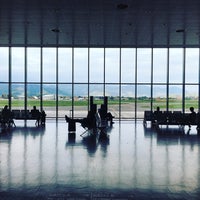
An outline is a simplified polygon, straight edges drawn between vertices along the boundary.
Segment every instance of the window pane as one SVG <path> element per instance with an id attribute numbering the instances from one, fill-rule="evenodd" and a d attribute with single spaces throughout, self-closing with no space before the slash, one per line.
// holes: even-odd
<path id="1" fill-rule="evenodd" d="M 144 111 L 146 110 L 150 110 L 151 108 L 151 87 L 148 85 L 138 85 L 137 88 L 137 118 L 143 118 L 144 116 Z"/>
<path id="2" fill-rule="evenodd" d="M 121 117 L 124 118 L 134 118 L 135 116 L 135 85 L 122 85 L 121 90 Z"/>
<path id="3" fill-rule="evenodd" d="M 135 81 L 135 49 L 123 48 L 121 50 L 121 79 L 122 83 L 134 83 Z"/>
<path id="4" fill-rule="evenodd" d="M 56 48 L 43 48 L 43 81 L 46 82 L 56 82 Z"/>
<path id="5" fill-rule="evenodd" d="M 74 117 L 86 117 L 88 112 L 88 85 L 86 84 L 75 84 L 74 87 Z"/>
<path id="6" fill-rule="evenodd" d="M 166 102 L 167 98 L 166 100 L 166 85 L 162 86 L 164 85 L 154 85 L 153 88 L 153 110 L 156 110 L 157 107 L 159 107 L 163 110 L 166 110 L 166 104 L 167 106 Z"/>
<path id="7" fill-rule="evenodd" d="M 119 54 L 120 56 L 119 52 L 119 49 L 114 48 L 108 49 L 110 48 L 106 48 L 105 53 L 105 82 L 108 83 L 119 83 Z"/>
<path id="8" fill-rule="evenodd" d="M 169 88 L 169 109 L 170 111 L 179 110 L 181 111 L 182 109 L 182 85 L 170 85 Z"/>
<path id="9" fill-rule="evenodd" d="M 104 87 L 103 89 L 103 84 L 90 84 L 89 91 L 90 89 L 90 96 L 99 97 L 105 96 L 103 94 Z"/>
<path id="10" fill-rule="evenodd" d="M 6 105 L 8 105 L 8 100 L 9 96 L 8 91 L 8 84 L 0 83 L 0 109 L 4 107 Z"/>
<path id="11" fill-rule="evenodd" d="M 38 109 L 40 109 L 40 84 L 27 84 L 27 109 L 31 110 L 33 106 L 37 106 Z"/>
<path id="12" fill-rule="evenodd" d="M 104 48 L 91 48 L 90 51 L 90 82 L 93 83 L 103 83 L 104 79 Z"/>
<path id="13" fill-rule="evenodd" d="M 198 111 L 198 85 L 186 85 L 185 88 L 185 111 L 188 112 L 189 112 L 189 109 L 191 106 L 195 108 L 196 111 Z"/>
<path id="14" fill-rule="evenodd" d="M 25 96 L 24 88 L 24 84 L 12 84 L 11 87 L 12 98 L 11 105 L 12 109 L 24 109 L 24 94 Z"/>
<path id="15" fill-rule="evenodd" d="M 59 82 L 66 82 L 70 83 L 72 80 L 72 48 L 59 48 L 58 62 L 59 66 L 58 69 L 58 73 L 59 79 L 58 77 Z"/>
<path id="16" fill-rule="evenodd" d="M 41 57 L 40 59 L 41 49 L 39 48 L 28 48 L 27 51 L 27 81 L 30 82 L 39 82 L 40 80 L 40 69 Z"/>
<path id="17" fill-rule="evenodd" d="M 137 52 L 137 72 L 138 70 L 137 78 L 139 83 L 150 83 L 151 81 L 151 51 L 152 53 L 151 49 L 147 49 L 143 48 L 145 49 L 138 49 Z"/>
<path id="18" fill-rule="evenodd" d="M 153 49 L 153 82 L 156 83 L 166 83 L 167 73 L 167 49 L 163 49 L 162 47 L 162 49 L 158 48 L 159 49 Z"/>
<path id="19" fill-rule="evenodd" d="M 58 97 L 59 95 L 58 100 L 58 117 L 65 117 L 63 116 L 67 115 L 71 117 L 72 103 L 72 85 L 70 84 L 59 84 L 58 87 Z"/>
<path id="20" fill-rule="evenodd" d="M 87 83 L 88 81 L 88 48 L 75 48 L 74 51 L 74 82 L 78 82 L 78 83 L 82 82 L 83 83 Z"/>
<path id="21" fill-rule="evenodd" d="M 8 48 L 0 47 L 0 54 L 1 66 L 0 81 L 1 82 L 8 82 L 9 72 L 8 59 L 9 61 L 8 57 L 9 53 L 8 50 L 9 50 Z"/>
<path id="22" fill-rule="evenodd" d="M 114 117 L 119 118 L 119 85 L 114 85 L 110 84 L 105 86 L 105 96 L 109 97 L 108 98 L 108 112 L 111 112 L 113 116 L 116 116 Z"/>
<path id="23" fill-rule="evenodd" d="M 185 69 L 186 67 L 185 79 L 186 83 L 198 83 L 199 77 L 199 49 L 191 48 L 193 49 L 186 49 L 186 62 L 185 67 L 186 65 Z"/>
<path id="24" fill-rule="evenodd" d="M 24 59 L 25 53 L 24 48 L 20 48 L 16 47 L 18 48 L 12 48 L 12 81 L 15 82 L 24 82 L 24 76 L 25 70 L 24 66 L 25 66 L 24 60 L 26 59 Z"/>
<path id="25" fill-rule="evenodd" d="M 54 84 L 44 84 L 43 87 L 43 109 L 46 113 L 48 118 L 49 117 L 56 117 L 56 85 Z"/>
<path id="26" fill-rule="evenodd" d="M 169 82 L 172 83 L 182 83 L 183 77 L 183 50 L 182 48 L 176 49 L 178 48 L 171 48 L 169 51 Z"/>

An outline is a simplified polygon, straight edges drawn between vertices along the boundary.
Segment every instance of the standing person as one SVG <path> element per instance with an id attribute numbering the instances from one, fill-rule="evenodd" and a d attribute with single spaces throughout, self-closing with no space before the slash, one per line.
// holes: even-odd
<path id="1" fill-rule="evenodd" d="M 191 124 L 194 124 L 196 121 L 196 112 L 194 111 L 194 107 L 190 107 L 190 111 L 191 113 L 189 115 L 189 128 L 191 128 Z"/>
<path id="2" fill-rule="evenodd" d="M 45 125 L 46 121 L 46 114 L 44 110 L 41 112 L 41 125 Z"/>

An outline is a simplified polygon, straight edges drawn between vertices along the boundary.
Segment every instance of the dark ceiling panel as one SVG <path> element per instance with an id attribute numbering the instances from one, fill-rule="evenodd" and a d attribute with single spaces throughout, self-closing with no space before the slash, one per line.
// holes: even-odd
<path id="1" fill-rule="evenodd" d="M 89 0 L 84 1 L 80 0 L 5 0 L 1 0 L 0 15 L 0 46 L 70 46 L 85 47 L 89 46 L 98 47 L 164 47 L 199 47 L 200 29 L 200 0 L 186 0 L 182 1 L 174 0 L 125 0 L 121 1 L 117 0 L 103 0 L 99 1 Z"/>

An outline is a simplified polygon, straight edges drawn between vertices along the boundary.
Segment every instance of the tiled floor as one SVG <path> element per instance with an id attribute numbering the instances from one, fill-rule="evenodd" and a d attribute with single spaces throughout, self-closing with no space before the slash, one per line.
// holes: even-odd
<path id="1" fill-rule="evenodd" d="M 48 120 L 45 128 L 39 128 L 35 127 L 34 122 L 28 121 L 26 125 L 22 122 L 16 122 L 17 127 L 12 129 L 8 132 L 1 133 L 0 140 L 0 199 L 191 199 L 199 199 L 200 193 L 200 136 L 196 135 L 195 127 L 193 127 L 189 135 L 185 134 L 177 127 L 162 127 L 163 129 L 157 132 L 149 127 L 144 129 L 142 121 L 128 121 L 116 122 L 108 132 L 109 138 L 91 137 L 86 133 L 80 136 L 85 130 L 79 125 L 77 125 L 76 138 L 68 137 L 67 124 L 63 121 L 56 122 Z"/>

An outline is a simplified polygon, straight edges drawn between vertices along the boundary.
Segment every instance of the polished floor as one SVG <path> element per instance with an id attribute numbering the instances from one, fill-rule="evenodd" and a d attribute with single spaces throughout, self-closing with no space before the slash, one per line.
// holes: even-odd
<path id="1" fill-rule="evenodd" d="M 76 137 L 70 136 L 69 138 L 67 124 L 61 120 L 57 122 L 48 119 L 46 126 L 39 128 L 35 126 L 33 121 L 28 121 L 25 125 L 23 121 L 16 121 L 17 127 L 5 132 L 3 130 L 0 136 L 0 199 L 94 199 L 191 199 L 199 199 L 200 193 L 200 136 L 197 136 L 195 127 L 192 128 L 188 136 L 186 126 L 185 135 L 182 130 L 177 127 L 163 127 L 159 130 L 153 130 L 148 126 L 144 128 L 142 121 L 127 121 L 115 122 L 112 128 L 107 130 L 108 137 L 103 136 L 93 137 L 79 125 L 77 124 Z"/>

